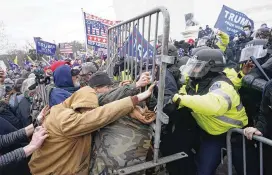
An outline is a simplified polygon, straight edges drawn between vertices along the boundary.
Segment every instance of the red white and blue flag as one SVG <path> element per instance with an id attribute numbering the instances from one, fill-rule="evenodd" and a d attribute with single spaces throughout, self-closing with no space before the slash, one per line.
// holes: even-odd
<path id="1" fill-rule="evenodd" d="M 87 43 L 88 45 L 100 48 L 107 48 L 107 36 L 108 28 L 118 23 L 120 21 L 113 21 L 106 19 L 101 18 L 94 15 L 90 14 L 84 12 L 85 24 L 86 34 L 87 39 Z"/>

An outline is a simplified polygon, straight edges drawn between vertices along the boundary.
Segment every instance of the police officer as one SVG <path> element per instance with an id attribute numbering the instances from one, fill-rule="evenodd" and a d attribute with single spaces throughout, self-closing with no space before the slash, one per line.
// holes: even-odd
<path id="1" fill-rule="evenodd" d="M 248 124 L 248 121 L 245 110 L 241 102 L 240 97 L 231 81 L 222 73 L 225 66 L 226 61 L 221 51 L 214 49 L 204 49 L 197 52 L 194 57 L 188 61 L 184 70 L 190 78 L 189 84 L 186 87 L 186 94 L 175 94 L 172 99 L 174 103 L 178 105 L 179 108 L 187 108 L 192 112 L 192 116 L 196 121 L 201 131 L 201 142 L 199 150 L 197 154 L 197 171 L 199 175 L 213 175 L 220 162 L 221 148 L 225 146 L 226 134 L 229 129 L 234 128 L 242 128 Z"/>
<path id="2" fill-rule="evenodd" d="M 210 25 L 206 25 L 206 27 L 205 32 L 207 36 L 211 34 L 212 34 L 213 30 L 208 26 Z"/>
<path id="3" fill-rule="evenodd" d="M 205 36 L 206 36 L 206 34 L 205 29 L 204 31 L 202 27 L 199 27 L 198 38 L 199 39 Z"/>
<path id="4" fill-rule="evenodd" d="M 262 99 L 260 107 L 260 111 L 255 119 L 255 123 L 254 126 L 245 128 L 244 131 L 244 135 L 250 140 L 252 140 L 252 136 L 255 135 L 263 136 L 269 139 L 272 139 L 272 122 L 271 118 L 272 110 L 271 108 L 272 102 L 271 94 L 272 90 L 272 81 L 269 81 L 265 87 L 263 92 Z M 263 152 L 264 158 L 264 173 L 265 175 L 269 175 L 272 173 L 271 162 L 272 151 L 271 146 L 267 145 L 264 145 L 264 154 Z"/>
<path id="5" fill-rule="evenodd" d="M 162 128 L 160 147 L 160 152 L 163 157 L 174 154 L 178 152 L 186 152 L 189 156 L 189 157 L 167 164 L 166 167 L 170 175 L 191 174 L 195 174 L 194 169 L 194 158 L 193 154 L 191 150 L 196 134 L 195 130 L 196 124 L 193 118 L 187 115 L 190 113 L 186 111 L 176 110 L 175 104 L 167 104 L 171 100 L 175 93 L 177 93 L 180 87 L 180 77 L 181 73 L 179 69 L 182 65 L 186 64 L 188 58 L 181 58 L 177 57 L 177 49 L 173 44 L 168 44 L 168 56 L 171 56 L 174 60 L 174 65 L 168 65 L 166 71 L 165 85 L 164 96 L 164 107 L 163 111 L 169 116 L 169 125 L 163 125 Z M 151 161 L 153 158 L 153 148 L 151 147 L 148 155 L 147 156 L 147 161 Z M 149 169 L 146 173 L 148 175 L 159 173 L 154 170 Z M 156 54 L 161 55 L 161 47 L 159 47 Z M 155 90 L 154 94 L 155 98 L 154 102 L 156 103 L 157 92 Z M 156 71 L 158 75 L 155 75 L 156 79 L 160 81 L 158 78 L 159 71 Z M 157 64 L 157 68 L 159 68 L 160 64 Z M 152 105 L 150 101 L 148 105 Z M 180 115 L 184 116 L 181 119 Z"/>

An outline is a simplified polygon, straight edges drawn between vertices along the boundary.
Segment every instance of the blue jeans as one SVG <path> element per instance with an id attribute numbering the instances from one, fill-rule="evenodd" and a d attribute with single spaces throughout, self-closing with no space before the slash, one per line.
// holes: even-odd
<path id="1" fill-rule="evenodd" d="M 197 160 L 196 165 L 197 163 L 197 175 L 214 175 L 217 168 L 220 163 L 221 159 L 221 149 L 225 147 L 226 138 L 225 134 L 223 135 L 216 136 L 208 135 L 205 133 L 203 138 L 202 139 L 199 151 L 198 150 Z"/>

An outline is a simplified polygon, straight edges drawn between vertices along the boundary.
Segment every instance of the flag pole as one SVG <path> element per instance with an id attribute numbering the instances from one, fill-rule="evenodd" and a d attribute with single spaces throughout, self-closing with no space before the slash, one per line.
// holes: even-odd
<path id="1" fill-rule="evenodd" d="M 42 60 L 47 64 L 50 66 L 50 63 L 42 57 Z"/>
<path id="2" fill-rule="evenodd" d="M 88 47 L 87 38 L 86 25 L 85 20 L 85 16 L 83 8 L 81 8 L 82 14 L 83 26 L 85 27 L 83 28 L 84 30 L 85 37 L 84 35 L 85 41 L 85 62 L 86 62 Z"/>

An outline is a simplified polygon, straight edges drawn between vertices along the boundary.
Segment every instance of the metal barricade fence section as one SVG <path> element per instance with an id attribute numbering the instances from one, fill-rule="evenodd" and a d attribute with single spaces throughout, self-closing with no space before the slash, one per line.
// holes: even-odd
<path id="1" fill-rule="evenodd" d="M 247 158 L 246 153 L 246 138 L 245 138 L 243 129 L 234 128 L 234 129 L 229 130 L 227 134 L 227 148 L 228 166 L 228 175 L 232 175 L 233 174 L 232 169 L 232 147 L 231 138 L 233 133 L 237 133 L 242 135 L 243 139 L 242 145 L 243 151 L 243 169 L 244 175 L 248 174 L 247 173 L 247 166 L 246 162 Z M 272 140 L 270 140 L 264 137 L 254 135 L 252 139 L 259 142 L 259 165 L 260 175 L 263 175 L 264 171 L 263 164 L 263 144 L 265 144 L 271 146 L 272 146 Z"/>
<path id="2" fill-rule="evenodd" d="M 165 80 L 167 64 L 171 64 L 173 59 L 168 56 L 168 48 L 170 25 L 170 17 L 169 13 L 165 7 L 158 7 L 124 22 L 119 23 L 119 24 L 108 29 L 108 44 L 106 70 L 109 76 L 116 81 L 120 81 L 129 80 L 134 81 L 144 72 L 150 72 L 152 77 L 152 81 L 156 80 L 156 74 L 159 74 L 159 80 L 163 80 L 158 82 L 158 93 L 156 117 L 154 153 L 154 161 L 144 163 L 132 167 L 128 167 L 117 171 L 116 174 L 129 174 L 150 168 L 173 161 L 186 157 L 188 156 L 183 152 L 159 159 L 159 148 L 161 129 L 161 124 L 163 123 L 168 124 L 168 116 L 163 113 L 163 104 L 164 98 Z M 158 32 L 162 32 L 162 50 L 159 57 L 156 54 Z"/>

